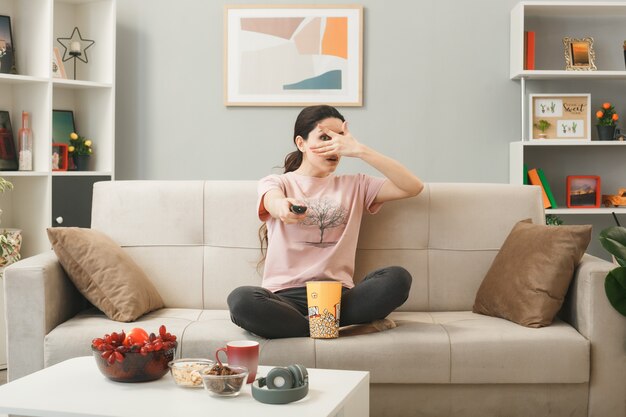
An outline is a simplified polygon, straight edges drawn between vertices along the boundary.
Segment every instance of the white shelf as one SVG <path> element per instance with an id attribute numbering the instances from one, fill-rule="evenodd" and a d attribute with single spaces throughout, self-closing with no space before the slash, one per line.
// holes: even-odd
<path id="1" fill-rule="evenodd" d="M 36 77 L 24 75 L 6 74 L 0 74 L 0 83 L 7 84 L 20 84 L 37 83 L 46 84 L 50 81 L 48 78 Z"/>
<path id="2" fill-rule="evenodd" d="M 57 177 L 70 176 L 111 176 L 114 174 L 110 171 L 53 171 L 51 175 Z"/>
<path id="3" fill-rule="evenodd" d="M 571 79 L 620 80 L 626 80 L 626 71 L 616 70 L 581 71 L 551 70 L 522 70 L 511 74 L 511 79 L 518 80 L 524 78 L 528 80 L 562 80 Z"/>
<path id="4" fill-rule="evenodd" d="M 24 258 L 51 249 L 45 229 L 51 227 L 53 218 L 63 215 L 67 223 L 86 212 L 77 201 L 85 200 L 93 177 L 114 178 L 115 100 L 115 64 L 116 0 L 0 0 L 0 14 L 11 18 L 13 44 L 16 52 L 16 68 L 19 74 L 0 74 L 0 110 L 9 111 L 14 139 L 21 124 L 21 111 L 31 113 L 31 126 L 33 133 L 33 153 L 34 171 L 0 171 L 0 176 L 9 179 L 14 185 L 14 189 L 0 194 L 1 226 L 22 229 L 23 242 L 21 253 Z M 78 133 L 93 140 L 94 153 L 89 165 L 92 171 L 68 172 L 51 170 L 52 109 L 73 110 Z M 53 47 L 63 50 L 56 38 L 70 36 L 75 26 L 79 28 L 83 38 L 95 40 L 95 44 L 87 51 L 89 63 L 77 62 L 76 68 L 78 80 L 74 80 L 74 66 L 72 60 L 64 63 L 68 79 L 52 78 Z M 4 311 L 0 290 L 0 369 L 6 362 Z M 58 208 L 64 203 L 76 210 L 65 217 L 66 207 Z"/>
<path id="5" fill-rule="evenodd" d="M 521 118 L 522 130 L 528 125 L 527 84 L 532 86 L 530 92 L 547 92 L 556 94 L 577 92 L 591 94 L 592 109 L 604 101 L 615 103 L 621 115 L 625 104 L 623 98 L 626 77 L 625 64 L 622 52 L 622 44 L 626 38 L 624 23 L 626 16 L 626 2 L 587 1 L 524 1 L 517 4 L 511 12 L 510 53 L 510 79 L 520 80 L 521 94 Z M 567 208 L 565 202 L 567 198 L 567 177 L 575 175 L 596 175 L 601 177 L 600 194 L 615 194 L 619 188 L 626 186 L 626 142 L 616 141 L 549 139 L 519 140 L 510 143 L 509 182 L 515 184 L 523 184 L 526 169 L 539 168 L 543 170 L 559 208 L 545 210 L 546 214 L 564 215 L 575 222 L 577 215 L 597 215 L 626 214 L 626 207 Z M 566 71 L 562 38 L 567 36 L 572 37 L 593 36 L 597 57 L 598 71 Z M 536 35 L 536 70 L 524 70 L 524 31 L 534 31 Z M 541 83 L 550 80 L 563 81 L 563 83 L 548 83 L 550 91 L 543 91 Z M 592 223 L 596 225 L 606 221 L 602 216 L 597 216 Z M 527 136 L 521 131 L 520 138 Z M 561 84 L 565 90 L 558 91 Z M 606 84 L 595 81 L 606 80 Z M 569 92 L 568 87 L 577 89 Z"/>
<path id="6" fill-rule="evenodd" d="M 532 140 L 520 141 L 519 143 L 523 146 L 626 146 L 626 141 L 606 141 L 594 140 L 590 141 L 584 140 L 551 139 L 534 139 Z"/>
<path id="7" fill-rule="evenodd" d="M 33 171 L 0 171 L 0 175 L 14 183 L 14 189 L 0 194 L 0 208 L 3 212 L 1 225 L 23 229 L 22 256 L 27 257 L 48 249 L 49 245 L 45 229 L 51 226 L 58 197 L 54 180 L 59 179 L 69 187 L 77 183 L 85 184 L 85 177 L 114 177 L 115 103 L 115 62 L 116 0 L 0 0 L 0 14 L 10 16 L 17 59 L 16 68 L 19 74 L 0 74 L 0 110 L 9 111 L 14 139 L 20 126 L 22 110 L 31 113 L 33 137 Z M 77 132 L 93 141 L 94 156 L 90 159 L 89 171 L 52 171 L 51 157 L 52 109 L 73 110 Z M 95 44 L 87 51 L 89 63 L 77 62 L 76 68 L 78 80 L 74 80 L 74 66 L 72 60 L 63 62 L 68 79 L 54 78 L 52 74 L 53 47 L 63 49 L 57 38 L 70 36 L 75 26 L 80 28 L 82 38 L 95 40 Z"/>
<path id="8" fill-rule="evenodd" d="M 0 171 L 0 177 L 4 177 L 8 178 L 13 177 L 45 177 L 49 175 L 49 172 L 39 171 Z"/>
<path id="9" fill-rule="evenodd" d="M 547 17 L 570 18 L 603 18 L 626 17 L 626 2 L 615 2 L 589 1 L 585 2 L 569 1 L 523 1 L 517 5 L 524 7 L 525 17 Z"/>
<path id="10" fill-rule="evenodd" d="M 511 10 L 510 53 L 510 79 L 561 80 L 583 79 L 592 80 L 626 80 L 626 74 L 622 49 L 622 43 L 626 38 L 626 33 L 623 29 L 626 16 L 626 2 L 567 1 L 563 2 L 522 1 Z M 593 37 L 597 58 L 598 71 L 565 71 L 564 48 L 562 42 L 562 37 Z M 524 70 L 524 31 L 534 31 L 536 35 L 535 52 L 535 70 Z"/>
<path id="11" fill-rule="evenodd" d="M 617 214 L 622 214 L 626 213 L 626 208 L 620 208 L 616 207 L 612 208 L 600 207 L 602 208 L 568 208 L 546 209 L 544 213 L 549 214 L 572 215 L 579 215 L 583 214 L 588 215 L 609 215 L 614 212 Z"/>
<path id="12" fill-rule="evenodd" d="M 79 80 L 57 79 L 53 79 L 54 88 L 55 87 L 71 89 L 78 89 L 101 88 L 112 88 L 112 83 L 105 83 L 89 81 Z"/>

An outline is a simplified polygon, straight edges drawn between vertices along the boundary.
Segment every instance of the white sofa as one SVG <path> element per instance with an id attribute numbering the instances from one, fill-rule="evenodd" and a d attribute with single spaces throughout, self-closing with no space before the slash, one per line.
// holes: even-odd
<path id="1" fill-rule="evenodd" d="M 391 316 L 399 326 L 383 332 L 324 340 L 305 338 L 262 340 L 231 323 L 225 297 L 239 285 L 260 285 L 261 279 L 256 269 L 259 254 L 256 181 L 120 181 L 95 184 L 91 227 L 107 233 L 131 255 L 152 280 L 167 306 L 129 324 L 111 321 L 88 305 L 68 279 L 52 251 L 15 263 L 5 271 L 9 374 L 10 381 L 73 356 L 90 355 L 90 340 L 105 333 L 139 326 L 154 331 L 162 322 L 181 342 L 176 356 L 209 357 L 228 340 L 253 339 L 261 341 L 260 363 L 271 365 L 301 363 L 309 367 L 368 370 L 371 374 L 371 415 L 376 416 L 578 416 L 613 417 L 626 416 L 626 319 L 609 306 L 602 285 L 612 264 L 586 254 L 576 273 L 566 304 L 554 324 L 545 328 L 529 328 L 501 319 L 471 313 L 477 288 L 514 223 L 526 218 L 542 224 L 544 215 L 538 187 L 491 184 L 430 184 L 415 198 L 385 204 L 379 214 L 364 218 L 359 243 L 355 276 L 359 278 L 372 269 L 386 265 L 403 265 L 414 275 L 409 300 Z"/>

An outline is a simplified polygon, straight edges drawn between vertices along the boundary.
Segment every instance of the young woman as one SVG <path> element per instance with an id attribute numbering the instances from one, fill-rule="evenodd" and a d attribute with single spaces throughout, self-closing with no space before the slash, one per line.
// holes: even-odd
<path id="1" fill-rule="evenodd" d="M 342 283 L 340 326 L 344 326 L 381 320 L 407 300 L 412 278 L 403 267 L 388 267 L 371 272 L 355 287 L 353 276 L 357 241 L 363 210 L 376 213 L 384 202 L 416 196 L 423 188 L 423 183 L 400 163 L 360 143 L 353 137 L 343 116 L 334 107 L 321 105 L 304 108 L 295 121 L 294 140 L 297 150 L 285 156 L 285 174 L 268 176 L 260 180 L 258 188 L 258 216 L 265 223 L 260 232 L 262 240 L 267 243 L 262 287 L 246 286 L 235 289 L 228 298 L 232 322 L 257 335 L 268 338 L 300 337 L 309 335 L 306 282 L 313 280 L 336 280 Z M 337 176 L 333 174 L 343 156 L 360 158 L 383 174 L 387 178 L 377 178 L 362 174 Z M 298 213 L 294 206 L 306 207 L 305 213 Z"/>

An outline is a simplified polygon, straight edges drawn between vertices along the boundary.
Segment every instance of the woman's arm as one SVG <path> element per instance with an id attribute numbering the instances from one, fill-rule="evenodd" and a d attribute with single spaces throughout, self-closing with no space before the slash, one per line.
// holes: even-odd
<path id="1" fill-rule="evenodd" d="M 268 213 L 274 218 L 278 219 L 288 224 L 293 223 L 297 223 L 305 218 L 307 214 L 296 214 L 290 211 L 290 206 L 300 204 L 298 200 L 290 198 L 286 198 L 283 192 L 278 189 L 272 189 L 264 194 L 259 211 L 261 215 L 265 211 Z"/>
<path id="2" fill-rule="evenodd" d="M 342 134 L 330 130 L 322 126 L 318 126 L 325 134 L 331 137 L 331 140 L 323 142 L 317 145 L 310 146 L 313 151 L 323 156 L 327 156 L 336 155 L 360 158 L 383 174 L 388 179 L 381 188 L 373 203 L 382 203 L 388 201 L 416 196 L 421 192 L 424 186 L 422 181 L 405 167 L 397 161 L 378 152 L 358 142 L 351 134 L 348 129 L 347 122 L 344 121 Z"/>

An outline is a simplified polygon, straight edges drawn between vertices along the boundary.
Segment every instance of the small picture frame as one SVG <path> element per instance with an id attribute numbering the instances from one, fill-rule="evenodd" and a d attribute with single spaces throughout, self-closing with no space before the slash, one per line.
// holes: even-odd
<path id="1" fill-rule="evenodd" d="M 58 48 L 54 46 L 53 50 L 52 73 L 53 78 L 67 79 L 67 78 L 63 62 L 61 58 L 60 52 Z"/>
<path id="2" fill-rule="evenodd" d="M 52 171 L 67 171 L 69 166 L 68 162 L 68 145 L 63 143 L 52 143 L 52 151 L 51 155 Z"/>
<path id="3" fill-rule="evenodd" d="M 581 176 L 567 176 L 567 199 L 566 203 L 568 208 L 599 208 L 601 204 L 601 178 L 598 176 L 583 175 Z"/>
<path id="4" fill-rule="evenodd" d="M 69 143 L 71 133 L 76 131 L 74 116 L 73 110 L 59 110 L 53 109 L 52 132 L 52 142 L 63 143 Z"/>
<path id="5" fill-rule="evenodd" d="M 591 127 L 590 94 L 529 94 L 529 134 L 530 140 L 542 140 L 549 139 L 591 141 Z"/>
<path id="6" fill-rule="evenodd" d="M 52 143 L 69 143 L 70 139 L 69 135 L 73 132 L 76 132 L 75 120 L 74 119 L 74 114 L 72 110 L 61 110 L 53 109 L 52 128 Z M 70 158 L 68 165 L 68 170 L 75 170 L 74 161 Z"/>
<path id="7" fill-rule="evenodd" d="M 564 37 L 563 40 L 566 68 L 565 69 L 569 71 L 593 71 L 597 70 L 595 63 L 595 52 L 593 48 L 593 37 L 577 38 Z"/>
<path id="8" fill-rule="evenodd" d="M 10 116 L 8 111 L 0 111 L 0 170 L 5 171 L 12 171 L 18 169 L 18 165 L 17 156 L 15 148 L 14 136 L 12 130 Z"/>
<path id="9" fill-rule="evenodd" d="M 15 63 L 15 53 L 12 35 L 11 22 L 10 16 L 0 15 L 0 73 L 10 74 L 8 73 L 16 74 Z"/>

